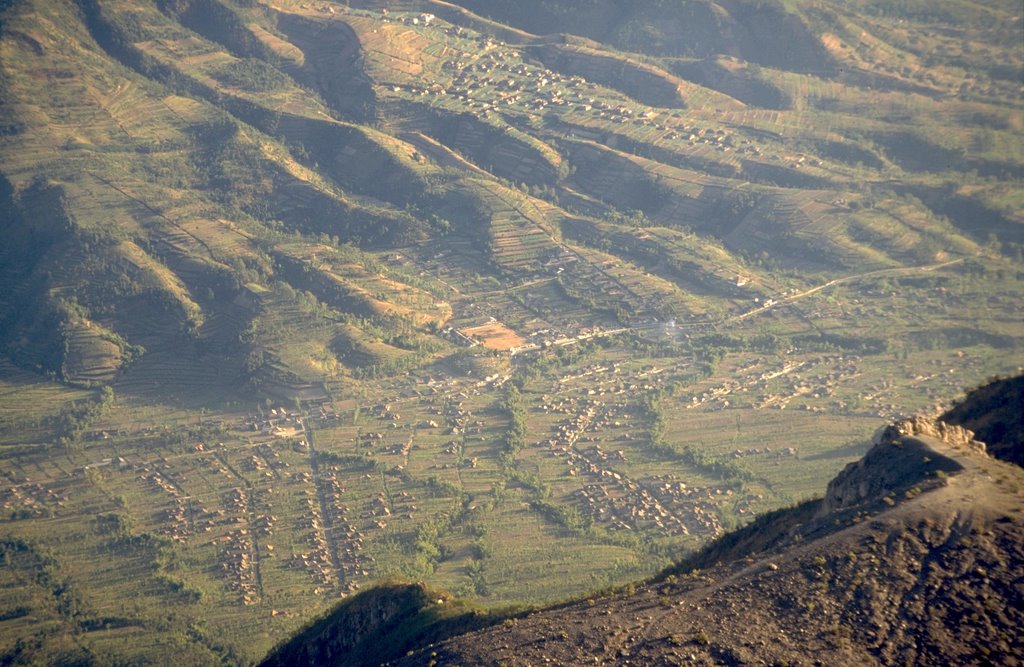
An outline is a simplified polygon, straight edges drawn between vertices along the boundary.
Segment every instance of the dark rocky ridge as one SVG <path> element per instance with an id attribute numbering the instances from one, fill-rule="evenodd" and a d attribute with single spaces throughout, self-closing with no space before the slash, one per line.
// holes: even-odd
<path id="1" fill-rule="evenodd" d="M 965 398 L 941 417 L 947 423 L 961 425 L 974 431 L 978 439 L 985 442 L 991 456 L 1024 466 L 1024 375 L 1011 378 L 997 379 L 968 393 Z"/>

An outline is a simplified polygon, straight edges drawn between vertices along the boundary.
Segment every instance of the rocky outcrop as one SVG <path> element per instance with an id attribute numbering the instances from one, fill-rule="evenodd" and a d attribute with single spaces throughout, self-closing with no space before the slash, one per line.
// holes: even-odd
<path id="1" fill-rule="evenodd" d="M 885 498 L 893 498 L 916 486 L 934 484 L 939 471 L 947 474 L 961 470 L 962 466 L 943 451 L 949 448 L 985 453 L 985 444 L 975 440 L 972 432 L 962 427 L 946 423 L 929 417 L 917 416 L 901 420 L 879 429 L 874 436 L 874 445 L 862 459 L 849 465 L 830 482 L 819 512 L 820 516 L 859 505 L 883 502 Z"/>
<path id="2" fill-rule="evenodd" d="M 941 420 L 919 415 L 898 421 L 882 429 L 875 434 L 874 444 L 893 443 L 906 436 L 913 437 L 925 437 L 937 439 L 953 447 L 964 448 L 985 452 L 986 448 L 985 443 L 976 440 L 972 431 L 959 425 L 951 424 Z"/>

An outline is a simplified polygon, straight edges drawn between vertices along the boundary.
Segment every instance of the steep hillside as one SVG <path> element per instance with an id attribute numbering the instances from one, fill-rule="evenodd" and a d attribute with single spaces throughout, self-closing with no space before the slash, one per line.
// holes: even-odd
<path id="1" fill-rule="evenodd" d="M 1024 467 L 1024 380 L 1024 375 L 1010 378 L 996 379 L 972 390 L 951 409 L 942 416 L 942 421 L 962 426 L 975 432 L 978 439 L 985 442 L 990 455 Z"/>
<path id="2" fill-rule="evenodd" d="M 686 55 L 704 57 L 720 54 L 740 56 L 749 61 L 787 69 L 822 71 L 831 66 L 829 57 L 799 14 L 788 10 L 782 2 L 755 2 L 744 0 L 721 2 L 702 0 L 672 3 L 654 0 L 627 3 L 610 0 L 589 0 L 574 2 L 554 2 L 547 0 L 531 0 L 513 4 L 482 0 L 464 0 L 458 3 L 480 13 L 538 34 L 560 32 L 576 34 L 614 45 L 625 50 L 645 52 L 654 55 Z"/>
<path id="3" fill-rule="evenodd" d="M 453 600 L 449 594 L 432 590 L 421 584 L 394 584 L 381 586 L 362 593 L 343 603 L 328 616 L 312 624 L 293 639 L 276 648 L 261 664 L 269 666 L 344 664 L 353 667 L 374 667 L 403 656 L 411 647 L 423 645 L 460 633 L 498 623 L 505 615 L 484 612 Z"/>

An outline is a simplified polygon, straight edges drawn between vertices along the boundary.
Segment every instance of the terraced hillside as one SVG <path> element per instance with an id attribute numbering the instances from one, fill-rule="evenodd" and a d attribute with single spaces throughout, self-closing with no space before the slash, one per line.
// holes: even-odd
<path id="1" fill-rule="evenodd" d="M 877 420 L 938 404 L 960 389 L 1024 364 L 1024 224 L 1021 18 L 1013 2 L 917 2 L 578 2 L 215 0 L 15 0 L 0 7 L 0 559 L 0 654 L 6 662 L 251 662 L 337 600 L 384 579 L 422 580 L 488 608 L 555 601 L 651 574 L 724 531 L 813 492 L 862 451 Z"/>

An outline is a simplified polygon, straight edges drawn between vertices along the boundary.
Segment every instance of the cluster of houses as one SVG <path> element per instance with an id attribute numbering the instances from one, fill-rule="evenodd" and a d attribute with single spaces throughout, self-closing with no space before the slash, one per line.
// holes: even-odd
<path id="1" fill-rule="evenodd" d="M 769 456 L 777 458 L 797 458 L 799 451 L 796 447 L 787 447 L 773 450 L 771 447 L 766 446 L 762 448 L 758 447 L 750 448 L 737 448 L 731 453 L 732 458 L 737 459 L 755 456 Z"/>
<path id="2" fill-rule="evenodd" d="M 677 112 L 670 118 L 658 118 L 664 113 L 652 108 L 612 101 L 607 92 L 580 75 L 568 75 L 524 62 L 516 52 L 503 48 L 502 44 L 482 36 L 475 54 L 464 53 L 443 63 L 441 69 L 452 76 L 451 84 L 435 82 L 425 86 L 393 86 L 394 93 L 405 89 L 413 95 L 455 100 L 477 110 L 483 118 L 503 110 L 539 113 L 549 109 L 570 110 L 612 123 L 645 126 L 663 133 L 663 139 L 685 141 L 693 146 L 703 144 L 723 152 L 733 150 L 758 156 L 761 150 L 748 139 L 737 138 L 724 129 L 684 125 Z M 403 17 L 402 22 L 419 25 L 430 25 L 433 21 L 431 15 Z M 580 136 L 604 141 L 603 132 L 589 136 L 588 129 L 581 127 L 573 130 Z M 447 33 L 463 38 L 466 34 L 462 28 L 452 27 Z"/>
<path id="3" fill-rule="evenodd" d="M 185 542 L 192 533 L 197 531 L 209 532 L 214 524 L 213 520 L 204 512 L 198 499 L 187 498 L 179 489 L 178 485 L 171 478 L 172 473 L 166 464 L 161 464 L 164 468 L 163 472 L 154 468 L 147 466 L 142 467 L 137 477 L 152 489 L 165 493 L 171 497 L 172 507 L 164 511 L 161 516 L 165 524 L 160 528 L 161 533 L 180 543 Z M 197 521 L 194 516 L 198 513 L 202 513 L 203 518 Z"/>
<path id="4" fill-rule="evenodd" d="M 443 72 L 449 72 L 453 79 L 449 85 L 434 82 L 426 86 L 394 86 L 395 93 L 405 88 L 413 95 L 452 99 L 478 110 L 484 118 L 501 109 L 531 110 L 537 111 L 550 107 L 586 106 L 597 102 L 594 98 L 585 96 L 587 91 L 596 90 L 596 86 L 580 76 L 566 76 L 558 72 L 524 63 L 513 51 L 500 49 L 502 45 L 482 35 L 473 54 L 465 53 L 440 65 Z M 465 37 L 465 31 L 457 28 L 449 30 L 449 34 Z"/>
<path id="5" fill-rule="evenodd" d="M 220 567 L 222 574 L 226 576 L 228 589 L 239 593 L 244 605 L 259 603 L 260 595 L 256 570 L 258 556 L 252 532 L 247 522 L 243 521 L 219 540 L 223 545 L 220 558 Z M 236 486 L 225 495 L 224 503 L 228 510 L 238 515 L 247 516 L 249 509 L 249 499 L 245 490 Z"/>
<path id="6" fill-rule="evenodd" d="M 365 569 L 368 561 L 362 554 L 364 534 L 349 518 L 349 507 L 342 502 L 343 489 L 338 481 L 336 471 L 329 469 L 315 479 L 309 472 L 296 473 L 295 479 L 309 485 L 300 524 L 308 530 L 306 543 L 312 549 L 296 554 L 290 561 L 289 566 L 306 570 L 318 585 L 313 591 L 318 594 L 325 594 L 337 587 L 343 597 L 359 589 L 358 577 L 366 577 L 370 573 Z"/>
<path id="7" fill-rule="evenodd" d="M 554 451 L 565 458 L 572 474 L 577 475 L 589 483 L 571 495 L 585 514 L 596 522 L 618 530 L 656 530 L 667 535 L 680 536 L 687 535 L 714 536 L 722 532 L 718 510 L 713 495 L 724 493 L 732 496 L 733 490 L 688 488 L 684 483 L 659 483 L 658 479 L 638 482 L 609 466 L 616 461 L 625 462 L 625 454 L 620 450 L 609 454 L 602 451 L 599 444 L 583 450 L 572 447 L 556 447 Z"/>
<path id="8" fill-rule="evenodd" d="M 555 449 L 570 448 L 579 440 L 590 425 L 597 412 L 598 403 L 594 400 L 569 398 L 552 405 L 545 404 L 544 408 L 554 411 L 572 415 L 570 419 L 560 424 L 555 427 L 555 438 L 548 440 L 548 446 Z"/>
<path id="9" fill-rule="evenodd" d="M 223 497 L 223 509 L 207 510 L 200 499 L 184 494 L 168 463 L 164 462 L 143 466 L 138 471 L 138 478 L 150 487 L 171 496 L 171 506 L 159 515 L 163 524 L 159 532 L 182 544 L 195 534 L 210 533 L 217 525 L 229 528 L 225 534 L 214 538 L 213 542 L 221 547 L 219 555 L 219 570 L 225 579 L 228 590 L 238 592 L 243 604 L 250 605 L 259 602 L 258 577 L 256 572 L 259 556 L 256 537 L 270 539 L 277 518 L 271 513 L 267 489 L 250 492 L 239 486 L 231 488 Z M 197 460 L 229 479 L 235 476 L 215 456 L 203 455 Z M 195 452 L 205 452 L 205 445 L 199 443 L 192 447 Z M 273 545 L 268 543 L 264 545 L 268 556 L 273 556 Z M 265 466 L 263 458 L 253 456 L 250 460 Z"/>
<path id="10" fill-rule="evenodd" d="M 421 26 L 429 27 L 434 24 L 436 17 L 433 13 L 405 14 L 390 19 L 388 9 L 384 9 L 383 12 L 385 22 L 392 20 L 406 25 Z"/>
<path id="11" fill-rule="evenodd" d="M 366 511 L 363 513 L 362 518 L 371 520 L 377 529 L 383 529 L 387 527 L 387 522 L 391 518 L 392 514 L 389 504 L 384 493 L 381 492 L 368 503 Z"/>
<path id="12" fill-rule="evenodd" d="M 251 415 L 247 421 L 248 430 L 265 435 L 270 435 L 281 438 L 295 437 L 303 432 L 302 416 L 301 412 L 294 410 L 290 411 L 283 407 L 272 407 L 267 414 Z"/>
<path id="13" fill-rule="evenodd" d="M 739 378 L 726 381 L 720 385 L 709 387 L 698 393 L 693 394 L 686 405 L 686 409 L 691 409 L 706 406 L 716 409 L 728 408 L 732 404 L 729 397 L 737 393 L 745 393 L 765 388 L 768 382 L 782 376 L 787 375 L 807 366 L 810 362 L 785 361 L 780 369 L 750 372 Z"/>
<path id="14" fill-rule="evenodd" d="M 479 439 L 482 432 L 486 425 L 485 421 L 479 418 L 471 411 L 467 409 L 461 399 L 468 398 L 469 394 L 464 395 L 456 395 L 457 400 L 448 402 L 444 408 L 439 411 L 445 418 L 443 427 L 435 421 L 431 420 L 420 424 L 442 429 L 446 435 L 469 437 Z M 457 467 L 473 469 L 478 466 L 478 457 L 464 458 L 463 438 L 460 438 L 447 441 L 443 453 L 456 458 L 455 463 L 441 462 L 433 464 L 430 468 L 437 469 L 448 469 Z M 487 383 L 476 383 L 477 389 L 471 390 L 473 395 L 479 394 L 479 388 Z"/>
<path id="15" fill-rule="evenodd" d="M 485 422 L 474 415 L 473 412 L 466 408 L 462 400 L 458 400 L 449 402 L 444 413 L 446 421 L 447 434 L 452 435 L 475 434 L 485 427 Z"/>
<path id="16" fill-rule="evenodd" d="M 64 491 L 59 493 L 52 488 L 36 483 L 28 482 L 20 485 L 13 485 L 0 489 L 0 507 L 12 517 L 23 518 L 46 516 L 53 507 L 63 507 L 68 497 Z"/>
<path id="17" fill-rule="evenodd" d="M 725 499 L 735 506 L 739 514 L 749 514 L 753 504 L 762 498 L 755 494 L 749 494 L 736 500 L 734 490 L 727 487 L 693 487 L 679 480 L 672 474 L 647 478 L 644 483 L 652 496 L 686 522 L 692 534 L 715 536 L 723 531 L 719 520 L 718 503 Z"/>
<path id="18" fill-rule="evenodd" d="M 787 360 L 779 367 L 772 369 L 764 368 L 761 358 L 737 369 L 736 378 L 717 385 L 705 387 L 690 397 L 685 407 L 719 410 L 731 407 L 737 395 L 746 394 L 755 408 L 784 410 L 795 398 L 817 400 L 818 404 L 801 403 L 798 407 L 804 411 L 818 413 L 834 410 L 843 411 L 849 408 L 848 402 L 833 398 L 843 383 L 862 374 L 862 357 L 854 354 L 826 354 L 819 357 L 810 357 L 801 361 Z M 881 380 L 857 395 L 857 399 L 872 406 L 872 414 L 881 418 L 899 416 L 898 405 L 880 400 L 896 385 L 892 380 Z M 917 373 L 911 376 L 919 384 L 937 381 L 952 389 L 960 386 L 947 368 L 943 372 L 928 374 Z M 943 394 L 938 390 L 932 390 L 936 399 Z M 820 372 L 810 373 L 812 369 L 823 368 Z M 826 405 L 821 402 L 826 399 L 834 399 Z"/>
<path id="19" fill-rule="evenodd" d="M 242 468 L 246 470 L 258 472 L 269 478 L 273 478 L 273 473 L 267 469 L 267 466 L 264 460 L 259 456 L 254 454 L 247 457 L 243 462 Z"/>
<path id="20" fill-rule="evenodd" d="M 281 470 L 290 467 L 289 463 L 281 460 L 279 452 L 266 443 L 260 443 L 253 448 L 254 452 L 243 459 L 242 466 L 244 470 L 257 473 L 263 478 L 267 480 L 278 478 Z M 295 444 L 300 444 L 299 451 L 303 451 L 305 440 L 301 438 L 292 443 L 295 449 Z"/>
<path id="21" fill-rule="evenodd" d="M 608 438 L 592 434 L 600 430 L 629 427 L 630 415 L 618 406 L 608 405 L 595 398 L 570 397 L 557 399 L 545 396 L 540 407 L 544 412 L 568 415 L 568 419 L 554 426 L 554 437 L 546 441 L 547 451 L 565 462 L 567 475 L 581 480 L 585 486 L 573 493 L 572 498 L 586 516 L 596 522 L 618 530 L 654 530 L 669 535 L 715 536 L 722 530 L 715 496 L 734 494 L 731 489 L 714 489 L 692 488 L 671 478 L 660 479 L 632 480 L 622 471 L 621 464 L 628 463 L 627 453 L 621 449 L 606 451 L 602 444 Z M 595 365 L 582 376 L 589 378 L 612 369 Z M 643 373 L 659 375 L 663 369 L 650 368 Z M 620 436 L 628 440 L 629 433 Z"/>
<path id="22" fill-rule="evenodd" d="M 623 485 L 609 484 L 589 484 L 573 493 L 573 497 L 583 509 L 584 514 L 597 523 L 606 525 L 613 529 L 627 531 L 653 527 L 669 535 L 686 535 L 690 532 L 680 519 L 667 510 L 644 489 L 632 482 L 627 482 Z M 633 493 L 629 493 L 631 484 L 637 486 Z M 622 494 L 624 488 L 628 493 Z"/>
<path id="23" fill-rule="evenodd" d="M 260 598 L 255 571 L 254 558 L 255 551 L 252 545 L 252 540 L 247 528 L 237 528 L 223 538 L 226 543 L 221 555 L 221 572 L 227 577 L 229 590 L 238 592 L 244 605 L 256 604 Z"/>
<path id="24" fill-rule="evenodd" d="M 674 112 L 670 117 L 661 117 L 658 112 L 650 109 L 634 109 L 621 104 L 615 105 L 588 97 L 584 102 L 573 107 L 576 112 L 587 112 L 600 122 L 572 126 L 571 131 L 574 136 L 604 143 L 608 138 L 604 123 L 646 127 L 661 133 L 660 137 L 664 140 L 684 142 L 690 146 L 706 146 L 720 152 L 734 151 L 738 153 L 758 156 L 762 154 L 761 149 L 749 139 L 739 138 L 725 130 L 698 126 L 686 126 Z"/>
<path id="25" fill-rule="evenodd" d="M 395 517 L 407 519 L 413 519 L 418 508 L 415 502 L 415 497 L 407 491 L 403 491 L 391 497 L 381 491 L 367 503 L 366 508 L 362 515 L 363 519 L 370 521 L 377 528 L 382 529 L 387 527 L 388 521 Z"/>
<path id="26" fill-rule="evenodd" d="M 357 578 L 370 576 L 366 569 L 369 559 L 362 554 L 364 534 L 349 518 L 350 508 L 343 501 L 342 496 L 344 489 L 337 478 L 337 471 L 328 467 L 317 478 L 317 490 L 320 496 L 323 514 L 324 540 L 333 552 L 343 594 L 354 592 L 360 587 Z"/>
<path id="27" fill-rule="evenodd" d="M 331 403 L 322 403 L 319 408 L 316 415 L 321 425 L 328 425 L 340 421 L 341 417 L 337 407 Z"/>
<path id="28" fill-rule="evenodd" d="M 906 373 L 906 378 L 914 388 L 923 387 L 928 397 L 940 405 L 948 396 L 953 395 L 963 388 L 963 380 L 957 376 L 961 371 L 978 365 L 978 361 L 961 351 L 956 353 L 958 361 L 952 364 L 949 359 L 933 359 L 926 363 L 934 367 L 930 369 L 918 365 Z M 873 415 L 886 419 L 904 416 L 899 406 L 893 402 L 882 402 L 887 397 L 892 398 L 897 388 L 905 386 L 890 379 L 884 379 L 867 386 L 865 390 L 856 397 L 859 401 L 869 404 Z M 847 407 L 843 402 L 842 407 Z"/>
<path id="29" fill-rule="evenodd" d="M 590 364 L 579 369 L 577 373 L 573 375 L 568 374 L 561 376 L 559 380 L 560 384 L 566 384 L 579 379 L 592 388 L 608 385 L 609 381 L 614 382 L 615 377 L 621 370 L 621 365 L 616 362 L 609 364 Z M 563 403 L 557 406 L 548 404 L 549 399 L 545 397 L 545 402 L 542 406 L 543 411 L 552 410 L 559 411 L 572 410 L 571 406 L 567 406 Z"/>
<path id="30" fill-rule="evenodd" d="M 190 533 L 190 523 L 188 514 L 190 509 L 185 499 L 180 497 L 173 498 L 173 507 L 166 510 L 161 514 L 161 519 L 165 522 L 159 531 L 163 534 L 167 535 L 177 542 L 182 543 L 186 541 Z"/>
<path id="31" fill-rule="evenodd" d="M 956 354 L 957 362 L 953 363 L 943 359 L 935 359 L 930 362 L 934 369 L 926 370 L 919 366 L 913 371 L 906 375 L 912 382 L 912 387 L 926 386 L 928 398 L 940 402 L 962 390 L 964 383 L 963 379 L 959 376 L 961 372 L 971 368 L 980 368 L 980 358 L 958 350 Z"/>
<path id="32" fill-rule="evenodd" d="M 295 554 L 289 562 L 290 567 L 305 569 L 319 586 L 313 591 L 318 594 L 327 593 L 335 584 L 333 565 L 330 549 L 325 534 L 319 503 L 312 488 L 307 488 L 307 497 L 303 499 L 303 510 L 299 522 L 300 528 L 308 529 L 306 544 L 311 550 Z M 296 479 L 309 484 L 313 482 L 311 473 L 301 472 L 296 474 Z"/>
<path id="33" fill-rule="evenodd" d="M 458 467 L 474 469 L 478 466 L 478 458 L 474 457 L 464 458 L 464 446 L 458 441 L 452 440 L 447 443 L 445 449 L 443 450 L 445 454 L 456 457 L 457 461 L 453 464 L 444 463 L 432 467 L 443 469 L 448 469 L 452 467 Z"/>
<path id="34" fill-rule="evenodd" d="M 124 430 L 98 430 L 86 432 L 82 437 L 82 439 L 87 442 L 100 441 L 108 440 L 114 437 L 128 435 L 128 431 Z M 156 431 L 155 429 L 149 429 L 144 433 L 148 435 Z"/>
<path id="35" fill-rule="evenodd" d="M 807 362 L 807 366 L 826 365 L 830 367 L 830 371 L 810 376 L 793 375 L 786 378 L 781 387 L 777 387 L 773 392 L 760 395 L 755 405 L 760 408 L 784 409 L 794 399 L 801 397 L 816 399 L 823 399 L 833 396 L 836 388 L 845 379 L 856 376 L 859 372 L 858 362 L 860 358 L 854 355 L 847 356 L 828 356 Z M 823 406 L 811 406 L 804 404 L 804 411 L 823 412 L 827 409 Z"/>
<path id="36" fill-rule="evenodd" d="M 584 400 L 580 406 L 583 410 L 556 427 L 556 437 L 547 441 L 549 452 L 565 461 L 568 475 L 589 481 L 586 486 L 573 494 L 583 508 L 584 512 L 595 521 L 623 530 L 636 530 L 648 522 L 669 534 L 688 534 L 686 525 L 654 500 L 648 491 L 622 473 L 611 467 L 613 463 L 625 463 L 627 459 L 623 450 L 606 453 L 599 443 L 585 449 L 575 446 L 586 431 L 600 424 L 613 424 L 614 414 L 610 408 L 599 413 L 600 404 L 592 400 Z M 563 410 L 565 406 L 554 409 Z"/>

